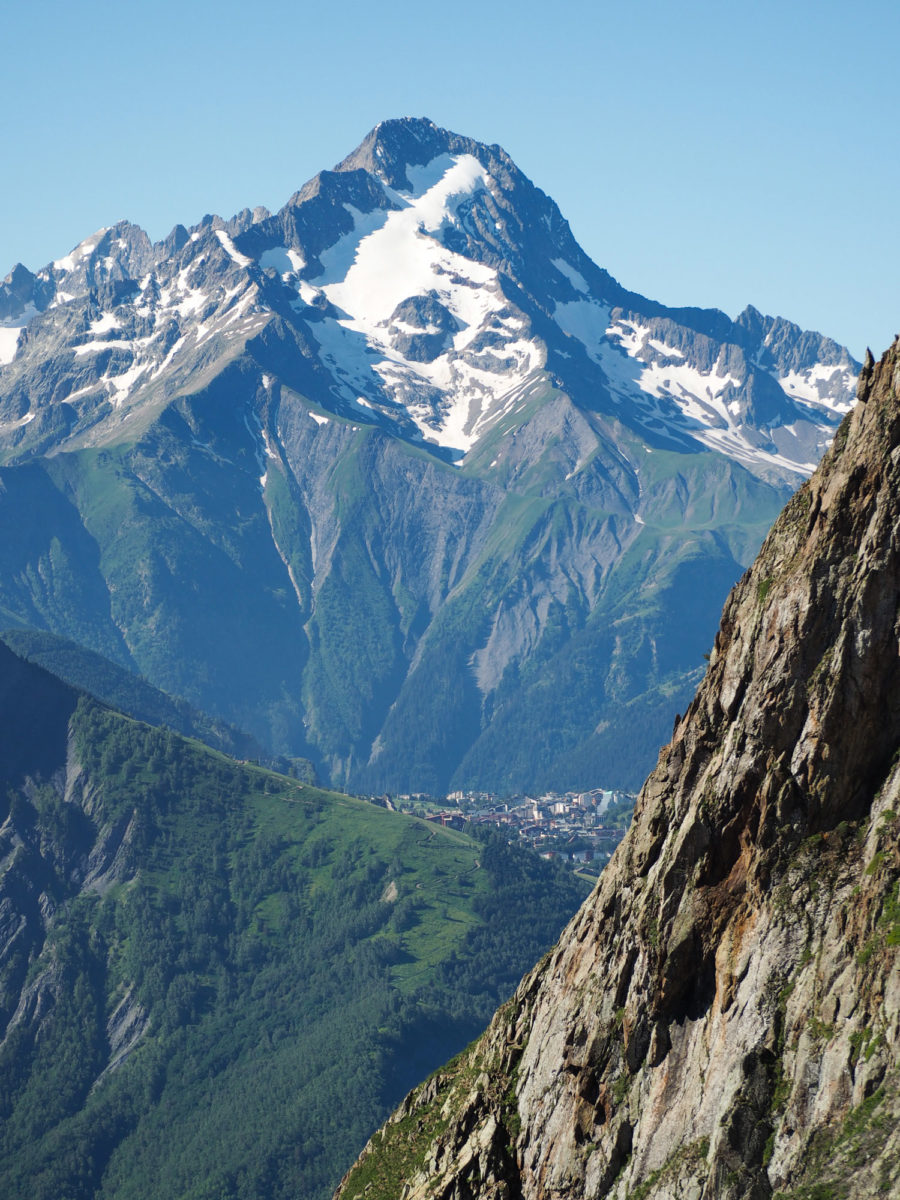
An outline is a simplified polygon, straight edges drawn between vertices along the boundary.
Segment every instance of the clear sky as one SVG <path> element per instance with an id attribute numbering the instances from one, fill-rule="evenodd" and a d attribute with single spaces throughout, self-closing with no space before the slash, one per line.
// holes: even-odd
<path id="1" fill-rule="evenodd" d="M 304 0 L 166 0 L 129 4 L 119 0 L 4 0 L 0 12 L 2 119 L 0 209 L 0 275 L 21 260 L 33 270 L 64 253 L 95 229 L 128 217 L 158 240 L 174 225 L 261 204 L 275 210 L 318 169 L 333 166 L 381 119 L 412 114 L 506 148 L 524 171 L 556 200 L 585 250 L 627 286 L 668 304 L 717 306 L 734 316 L 747 302 L 833 336 L 860 357 L 868 343 L 879 354 L 900 329 L 900 162 L 900 77 L 895 58 L 900 39 L 900 4 L 893 0 L 749 0 L 731 5 L 720 0 L 515 0 L 456 0 L 454 4 Z"/>

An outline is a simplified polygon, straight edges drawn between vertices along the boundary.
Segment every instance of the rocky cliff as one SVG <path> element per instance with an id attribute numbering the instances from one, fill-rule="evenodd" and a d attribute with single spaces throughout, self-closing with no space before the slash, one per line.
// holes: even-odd
<path id="1" fill-rule="evenodd" d="M 641 792 L 633 827 L 594 892 L 553 950 L 523 982 L 477 1044 L 415 1092 L 371 1142 L 343 1184 L 339 1196 L 526 1200 L 611 1196 L 621 1200 L 867 1197 L 898 1194 L 900 1187 L 900 974 L 897 947 L 900 942 L 900 658 L 898 654 L 900 571 L 900 345 L 897 341 L 877 366 L 869 358 L 859 381 L 860 404 L 844 421 L 819 471 L 795 494 L 726 605 L 704 680 Z"/>

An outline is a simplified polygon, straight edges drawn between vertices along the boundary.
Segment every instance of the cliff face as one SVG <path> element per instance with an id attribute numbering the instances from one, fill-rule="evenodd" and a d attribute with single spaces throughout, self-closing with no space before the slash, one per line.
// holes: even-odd
<path id="1" fill-rule="evenodd" d="M 554 951 L 525 980 L 476 1046 L 417 1091 L 374 1138 L 342 1185 L 341 1196 L 428 1198 L 668 1198 L 867 1197 L 894 1194 L 900 1185 L 900 968 L 900 816 L 900 619 L 900 342 L 876 366 L 868 361 L 859 384 L 860 403 L 842 425 L 820 469 L 792 499 L 725 607 L 704 682 L 642 790 L 632 831 Z"/>

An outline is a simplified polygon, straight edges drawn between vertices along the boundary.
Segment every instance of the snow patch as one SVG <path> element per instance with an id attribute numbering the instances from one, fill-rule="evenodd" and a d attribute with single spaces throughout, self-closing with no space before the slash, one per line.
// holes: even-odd
<path id="1" fill-rule="evenodd" d="M 101 381 L 98 380 L 75 390 L 69 393 L 64 399 L 68 402 L 80 397 L 96 391 L 101 385 Z"/>
<path id="2" fill-rule="evenodd" d="M 275 269 L 281 276 L 301 271 L 307 265 L 302 255 L 295 249 L 281 246 L 269 249 L 260 256 L 259 265 L 265 269 Z"/>
<path id="3" fill-rule="evenodd" d="M 150 368 L 150 363 L 138 363 L 116 376 L 107 377 L 107 381 L 112 384 L 115 394 L 113 398 L 114 407 L 119 408 L 142 374 L 146 373 Z"/>
<path id="4" fill-rule="evenodd" d="M 590 291 L 589 286 L 583 276 L 572 265 L 562 258 L 555 258 L 551 260 L 553 266 L 571 283 L 575 290 L 587 295 Z"/>
<path id="5" fill-rule="evenodd" d="M 656 337 L 651 336 L 651 331 L 649 326 L 622 318 L 608 328 L 607 335 L 616 339 L 620 348 L 624 349 L 630 357 L 640 357 L 641 351 L 649 347 L 664 357 L 682 359 L 686 358 L 684 352 L 677 348 L 668 345 Z"/>
<path id="6" fill-rule="evenodd" d="M 408 412 L 425 439 L 465 453 L 498 407 L 546 359 L 544 346 L 523 336 L 528 324 L 504 297 L 496 271 L 449 250 L 437 235 L 444 224 L 456 220 L 459 206 L 477 190 L 490 186 L 490 176 L 473 155 L 441 155 L 428 164 L 409 168 L 411 191 L 385 190 L 399 208 L 362 213 L 350 205 L 343 206 L 353 219 L 353 229 L 320 255 L 322 271 L 311 283 L 301 282 L 297 289 L 302 302 L 312 303 L 322 296 L 340 313 L 311 323 L 310 330 L 319 343 L 324 362 L 333 370 L 348 401 L 357 403 L 361 393 L 366 407 L 396 405 Z M 408 298 L 427 295 L 435 298 L 455 317 L 458 327 L 451 348 L 428 364 L 407 359 L 392 344 L 398 328 L 391 315 Z M 491 346 L 478 348 L 473 344 L 480 334 L 490 332 Z"/>
<path id="7" fill-rule="evenodd" d="M 657 339 L 652 337 L 648 339 L 648 344 L 661 354 L 669 357 L 684 358 L 685 356 L 684 352 L 677 348 L 669 346 Z"/>
<path id="8" fill-rule="evenodd" d="M 84 355 L 96 353 L 109 349 L 123 349 L 130 350 L 133 344 L 131 341 L 123 340 L 93 340 L 74 347 L 73 352 L 76 357 L 83 357 Z"/>
<path id="9" fill-rule="evenodd" d="M 102 314 L 98 319 L 91 323 L 88 331 L 94 334 L 99 334 L 113 330 L 121 327 L 121 323 L 116 316 L 112 313 L 107 312 Z"/>
<path id="10" fill-rule="evenodd" d="M 231 259 L 239 265 L 246 268 L 252 265 L 252 260 L 238 251 L 234 245 L 233 241 L 226 231 L 220 229 L 215 231 L 216 236 Z"/>
<path id="11" fill-rule="evenodd" d="M 326 425 L 330 423 L 329 418 L 308 410 L 308 414 L 311 418 L 314 421 L 319 425 Z"/>
<path id="12" fill-rule="evenodd" d="M 373 326 L 388 319 L 401 300 L 434 290 L 451 302 L 451 310 L 467 324 L 484 316 L 484 304 L 479 295 L 480 288 L 497 280 L 495 271 L 450 252 L 426 233 L 437 228 L 451 210 L 454 188 L 470 190 L 485 171 L 473 156 L 462 156 L 467 161 L 449 169 L 439 183 L 398 211 L 363 214 L 346 205 L 356 221 L 354 230 L 321 256 L 324 271 L 315 281 L 331 301 L 350 315 L 347 326 L 374 333 Z M 459 275 L 459 283 L 448 277 Z"/>
<path id="13" fill-rule="evenodd" d="M 156 378 L 165 371 L 174 358 L 184 345 L 187 338 L 182 334 L 172 346 L 164 359 L 152 373 L 152 378 Z"/>
<path id="14" fill-rule="evenodd" d="M 660 397 L 668 395 L 676 399 L 685 415 L 705 423 L 718 418 L 727 425 L 732 423 L 728 405 L 722 400 L 722 394 L 727 387 L 738 388 L 742 382 L 736 377 L 727 373 L 720 375 L 715 371 L 705 373 L 686 364 L 666 364 L 652 363 L 644 367 L 638 381 L 639 387 L 648 394 Z"/>
<path id="15" fill-rule="evenodd" d="M 480 188 L 487 188 L 491 179 L 486 170 L 475 156 L 467 153 L 456 157 L 446 154 L 437 157 L 429 163 L 408 168 L 407 176 L 412 184 L 414 198 L 409 206 L 416 212 L 426 231 L 434 231 L 440 228 L 444 221 L 453 217 L 461 203 L 471 194 Z"/>
<path id="16" fill-rule="evenodd" d="M 848 364 L 818 364 L 800 371 L 793 370 L 778 379 L 780 386 L 793 399 L 823 407 L 829 411 L 841 416 L 845 415 L 852 406 L 855 392 L 856 374 Z"/>
<path id="17" fill-rule="evenodd" d="M 210 296 L 201 289 L 187 289 L 187 294 L 184 299 L 174 306 L 174 310 L 182 317 L 186 317 L 202 308 L 210 301 Z"/>
<path id="18" fill-rule="evenodd" d="M 0 365 L 6 365 L 13 361 L 17 352 L 19 336 L 25 325 L 11 326 L 0 327 Z"/>
<path id="19" fill-rule="evenodd" d="M 743 424 L 739 392 L 745 382 L 717 365 L 709 372 L 690 365 L 683 353 L 650 336 L 650 328 L 637 322 L 620 320 L 608 328 L 606 342 L 594 342 L 592 357 L 599 358 L 611 390 L 632 407 L 638 419 L 646 423 L 648 428 L 679 430 L 704 445 L 752 469 L 771 468 L 801 476 L 810 475 L 831 431 L 830 425 L 815 420 L 777 427 L 766 434 Z M 654 356 L 648 361 L 648 349 L 668 359 L 664 363 Z M 827 405 L 819 403 L 819 414 Z"/>
<path id="20" fill-rule="evenodd" d="M 91 254 L 107 231 L 108 227 L 104 227 L 93 234 L 78 245 L 68 254 L 62 258 L 53 262 L 53 266 L 58 272 L 72 272 L 80 262 Z"/>

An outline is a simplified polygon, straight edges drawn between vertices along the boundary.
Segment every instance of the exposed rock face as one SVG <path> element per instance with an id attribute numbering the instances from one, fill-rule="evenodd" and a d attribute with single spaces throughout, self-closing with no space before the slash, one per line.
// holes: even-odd
<path id="1" fill-rule="evenodd" d="M 29 971 L 46 941 L 48 930 L 61 909 L 85 895 L 101 894 L 125 876 L 134 829 L 132 820 L 109 821 L 97 813 L 96 793 L 81 769 L 70 734 L 70 721 L 80 693 L 40 668 L 17 657 L 4 645 L 0 645 L 0 788 L 4 789 L 0 834 L 0 1049 L 12 1033 L 38 1027 L 67 985 L 53 960 Z M 144 1029 L 141 1006 L 132 1000 L 116 1017 L 122 1033 L 110 1039 L 122 1059 Z M 33 820 L 36 812 L 47 807 L 48 795 L 60 801 L 58 836 L 48 837 L 47 823 Z"/>
<path id="2" fill-rule="evenodd" d="M 900 942 L 900 764 L 900 620 L 900 342 L 876 366 L 869 360 L 860 379 L 860 403 L 843 424 L 821 467 L 792 499 L 726 605 L 705 679 L 640 795 L 633 829 L 557 947 L 528 977 L 471 1051 L 417 1091 L 372 1142 L 342 1185 L 341 1197 L 472 1198 L 744 1198 L 897 1195 L 900 1188 L 900 976 L 897 947 Z"/>

